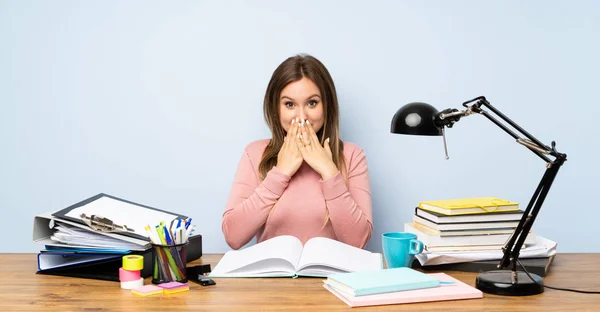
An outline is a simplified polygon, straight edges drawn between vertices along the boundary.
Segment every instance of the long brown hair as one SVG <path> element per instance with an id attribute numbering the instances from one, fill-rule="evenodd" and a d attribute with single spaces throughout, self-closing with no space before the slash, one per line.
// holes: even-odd
<path id="1" fill-rule="evenodd" d="M 263 154 L 259 167 L 259 176 L 262 181 L 271 168 L 277 164 L 277 156 L 283 144 L 285 132 L 280 122 L 279 109 L 281 92 L 286 85 L 306 77 L 315 83 L 319 89 L 324 107 L 324 126 L 316 133 L 322 146 L 326 138 L 329 138 L 333 162 L 343 175 L 346 175 L 345 161 L 343 154 L 343 143 L 340 138 L 339 131 L 339 111 L 336 90 L 332 79 L 326 67 L 317 59 L 310 55 L 300 54 L 289 58 L 279 65 L 273 73 L 266 90 L 263 107 L 265 120 L 271 131 L 272 137 Z"/>

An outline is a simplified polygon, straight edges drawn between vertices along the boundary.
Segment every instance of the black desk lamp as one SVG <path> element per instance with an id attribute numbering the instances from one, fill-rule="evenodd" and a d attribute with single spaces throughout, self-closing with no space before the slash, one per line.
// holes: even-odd
<path id="1" fill-rule="evenodd" d="M 446 159 L 448 159 L 444 127 L 450 128 L 462 117 L 477 113 L 483 115 L 514 138 L 519 143 L 525 146 L 546 162 L 546 170 L 525 211 L 516 229 L 509 239 L 502 248 L 503 256 L 498 265 L 498 270 L 480 273 L 476 280 L 476 287 L 486 293 L 517 296 L 538 294 L 544 291 L 542 277 L 530 273 L 531 278 L 524 272 L 516 270 L 520 251 L 559 169 L 566 160 L 567 155 L 556 151 L 554 140 L 550 147 L 546 146 L 492 106 L 485 98 L 481 96 L 462 104 L 466 109 L 461 111 L 457 109 L 447 109 L 439 112 L 431 105 L 424 103 L 409 103 L 399 109 L 393 117 L 391 128 L 391 133 L 436 136 L 443 136 Z M 482 109 L 484 106 L 527 138 L 522 138 L 487 112 Z M 554 157 L 553 161 L 545 155 Z M 509 267 L 511 270 L 502 270 Z"/>

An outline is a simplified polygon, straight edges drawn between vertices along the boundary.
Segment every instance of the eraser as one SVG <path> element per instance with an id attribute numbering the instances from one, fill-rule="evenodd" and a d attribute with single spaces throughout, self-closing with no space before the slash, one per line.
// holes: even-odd
<path id="1" fill-rule="evenodd" d="M 134 294 L 142 296 L 148 296 L 158 294 L 162 294 L 164 289 L 153 285 L 144 285 L 146 286 L 139 287 L 131 290 Z"/>

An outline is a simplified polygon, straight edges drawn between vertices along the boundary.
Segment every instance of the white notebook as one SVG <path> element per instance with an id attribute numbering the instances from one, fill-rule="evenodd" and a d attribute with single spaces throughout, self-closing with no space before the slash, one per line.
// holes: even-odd
<path id="1" fill-rule="evenodd" d="M 242 250 L 234 251 L 228 251 L 210 273 L 210 277 L 281 277 L 306 276 L 325 277 L 332 273 L 355 272 L 369 270 L 378 270 L 382 268 L 382 256 L 378 253 L 374 253 L 328 238 L 318 237 L 308 240 L 304 246 L 299 239 L 293 236 L 284 235 L 273 238 Z"/>
<path id="2" fill-rule="evenodd" d="M 448 236 L 430 235 L 416 228 L 410 223 L 404 223 L 404 231 L 417 235 L 418 240 L 422 241 L 424 245 L 429 248 L 434 247 L 463 246 L 499 245 L 502 245 L 510 238 L 512 234 L 471 235 L 453 236 Z M 536 235 L 534 232 L 530 232 L 525 240 L 525 244 L 535 244 L 536 240 Z"/>

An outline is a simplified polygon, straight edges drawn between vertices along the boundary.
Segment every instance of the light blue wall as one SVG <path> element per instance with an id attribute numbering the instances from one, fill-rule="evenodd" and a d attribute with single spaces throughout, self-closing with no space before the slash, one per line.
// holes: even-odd
<path id="1" fill-rule="evenodd" d="M 448 131 L 450 160 L 444 160 L 441 138 L 423 138 L 389 134 L 390 118 L 406 102 L 426 101 L 440 108 L 459 107 L 462 101 L 481 95 L 546 144 L 555 139 L 559 150 L 570 156 L 559 174 L 534 227 L 537 233 L 559 242 L 558 252 L 599 252 L 598 144 L 600 49 L 600 3 L 596 1 L 269 1 L 0 1 L 0 208 L 4 217 L 0 252 L 36 252 L 42 247 L 31 243 L 32 221 L 35 214 L 60 209 L 101 192 L 203 219 L 204 252 L 225 252 L 228 248 L 221 233 L 221 217 L 239 158 L 246 143 L 270 135 L 262 119 L 262 97 L 273 69 L 287 57 L 300 52 L 310 53 L 322 60 L 330 70 L 339 91 L 343 139 L 357 143 L 367 152 L 371 175 L 375 231 L 367 248 L 379 251 L 381 232 L 402 229 L 420 200 L 493 195 L 526 203 L 546 168 L 542 161 L 480 115 L 468 117 Z"/>

